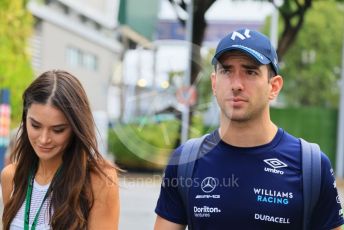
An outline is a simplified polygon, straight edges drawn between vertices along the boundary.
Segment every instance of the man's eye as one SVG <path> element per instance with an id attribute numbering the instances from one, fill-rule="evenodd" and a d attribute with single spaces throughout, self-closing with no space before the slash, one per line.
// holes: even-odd
<path id="1" fill-rule="evenodd" d="M 247 70 L 247 72 L 246 70 L 247 74 L 252 75 L 257 75 L 257 72 L 252 70 Z"/>
<path id="2" fill-rule="evenodd" d="M 228 74 L 229 72 L 229 70 L 227 69 L 221 69 L 220 72 L 222 74 Z"/>

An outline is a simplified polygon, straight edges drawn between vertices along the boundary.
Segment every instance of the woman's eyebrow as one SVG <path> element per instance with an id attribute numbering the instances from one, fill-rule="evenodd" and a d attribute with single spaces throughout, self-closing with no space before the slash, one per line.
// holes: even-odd
<path id="1" fill-rule="evenodd" d="M 56 128 L 57 127 L 64 127 L 69 125 L 67 124 L 63 123 L 61 124 L 53 125 L 52 127 Z M 42 124 L 33 118 L 31 117 L 28 118 L 34 123 L 38 125 L 40 125 Z"/>

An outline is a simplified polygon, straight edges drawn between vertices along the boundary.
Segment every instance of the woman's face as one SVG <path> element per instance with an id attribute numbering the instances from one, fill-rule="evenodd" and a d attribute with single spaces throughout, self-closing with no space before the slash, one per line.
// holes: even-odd
<path id="1" fill-rule="evenodd" d="M 26 127 L 28 135 L 29 140 L 33 148 L 40 160 L 45 161 L 50 161 L 55 162 L 62 161 L 62 157 L 66 148 L 68 145 L 72 135 L 72 130 L 70 124 L 64 114 L 57 108 L 49 104 L 43 104 L 33 103 L 29 108 L 27 112 L 26 123 Z"/>

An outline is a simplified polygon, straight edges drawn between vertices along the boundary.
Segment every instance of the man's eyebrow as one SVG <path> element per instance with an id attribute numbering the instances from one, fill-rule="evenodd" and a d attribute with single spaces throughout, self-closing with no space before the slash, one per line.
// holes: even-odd
<path id="1" fill-rule="evenodd" d="M 253 64 L 243 64 L 242 67 L 246 69 L 255 70 L 259 70 L 259 65 Z M 219 68 L 225 69 L 229 69 L 233 66 L 228 64 L 223 64 L 219 63 Z"/>
<path id="2" fill-rule="evenodd" d="M 223 64 L 219 62 L 219 65 L 218 65 L 220 68 L 227 69 L 231 67 L 232 65 L 227 64 Z"/>
<path id="3" fill-rule="evenodd" d="M 242 66 L 247 69 L 259 69 L 259 65 L 253 64 L 243 64 Z"/>
<path id="4" fill-rule="evenodd" d="M 42 124 L 34 119 L 35 118 L 30 117 L 29 118 L 31 121 L 32 122 L 38 125 L 40 125 Z M 57 128 L 58 127 L 64 127 L 69 125 L 67 124 L 66 124 L 62 123 L 64 124 L 58 124 L 51 127 Z"/>

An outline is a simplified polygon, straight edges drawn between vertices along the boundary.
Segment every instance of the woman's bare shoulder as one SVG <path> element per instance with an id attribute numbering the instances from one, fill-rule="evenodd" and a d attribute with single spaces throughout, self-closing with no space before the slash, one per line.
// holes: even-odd
<path id="1" fill-rule="evenodd" d="M 8 181 L 12 181 L 15 173 L 16 167 L 17 166 L 13 163 L 12 163 L 8 165 L 1 171 L 1 181 L 2 183 Z"/>
<path id="2" fill-rule="evenodd" d="M 118 179 L 117 170 L 116 166 L 108 162 L 101 162 L 103 163 L 99 163 L 100 170 L 98 170 L 96 169 L 91 171 L 91 183 L 94 188 L 101 187 L 105 185 L 111 186 L 118 186 Z"/>
<path id="3" fill-rule="evenodd" d="M 13 188 L 13 180 L 16 168 L 16 165 L 14 164 L 8 164 L 1 172 L 1 179 L 3 203 L 5 204 L 9 201 Z"/>
<path id="4" fill-rule="evenodd" d="M 93 192 L 94 198 L 94 202 L 90 213 L 88 229 L 117 229 L 118 225 L 120 204 L 119 203 L 119 184 L 116 167 L 113 165 L 105 163 L 107 164 L 100 164 L 101 172 L 96 170 L 91 172 L 91 184 Z"/>

